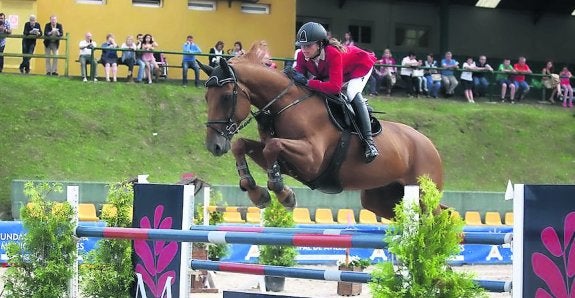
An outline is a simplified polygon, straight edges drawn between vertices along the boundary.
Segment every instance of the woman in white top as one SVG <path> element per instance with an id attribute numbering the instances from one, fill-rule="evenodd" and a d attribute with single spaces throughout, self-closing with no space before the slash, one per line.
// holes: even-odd
<path id="1" fill-rule="evenodd" d="M 408 97 L 412 97 L 413 95 L 417 95 L 417 91 L 414 87 L 414 84 L 418 84 L 419 82 L 417 78 L 412 76 L 414 68 L 421 65 L 419 61 L 416 58 L 415 54 L 411 51 L 407 56 L 403 58 L 401 64 L 402 66 L 400 70 L 400 75 L 402 79 L 405 84 L 405 87 Z"/>
<path id="2" fill-rule="evenodd" d="M 214 48 L 210 49 L 209 54 L 209 65 L 212 67 L 216 67 L 219 65 L 219 61 L 222 56 L 224 53 L 223 51 L 224 45 L 223 41 L 219 41 L 215 44 Z"/>
<path id="3" fill-rule="evenodd" d="M 474 103 L 473 90 L 473 82 L 472 71 L 477 69 L 472 57 L 468 57 L 466 61 L 466 62 L 463 63 L 463 69 L 468 71 L 462 71 L 461 76 L 462 83 L 465 90 L 464 91 L 465 96 L 469 103 Z"/>
<path id="4" fill-rule="evenodd" d="M 126 40 L 121 46 L 122 49 L 126 49 L 128 50 L 122 52 L 121 60 L 123 64 L 127 65 L 128 67 L 128 75 L 127 77 L 128 81 L 131 81 L 133 77 L 133 69 L 136 62 L 136 56 L 135 52 L 137 48 L 137 46 L 132 35 L 129 35 L 126 39 Z"/>

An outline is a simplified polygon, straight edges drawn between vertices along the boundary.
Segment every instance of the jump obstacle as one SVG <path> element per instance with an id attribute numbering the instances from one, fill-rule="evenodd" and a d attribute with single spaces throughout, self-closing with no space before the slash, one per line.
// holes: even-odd
<path id="1" fill-rule="evenodd" d="M 110 228 L 78 226 L 76 230 L 76 236 L 126 239 L 176 241 L 181 242 L 192 241 L 196 242 L 223 243 L 240 243 L 258 245 L 262 244 L 306 246 L 317 247 L 343 247 L 384 248 L 385 244 L 380 236 L 376 242 L 374 235 L 362 235 L 363 231 L 323 229 L 309 229 L 305 228 L 293 229 L 242 227 L 235 226 L 231 227 L 215 227 L 195 226 L 190 230 L 172 230 L 128 228 Z M 332 270 L 320 270 L 236 263 L 193 260 L 188 260 L 186 267 L 196 270 L 201 269 L 215 271 L 221 271 L 260 275 L 279 276 L 323 280 L 358 282 L 369 282 L 371 276 L 366 273 Z M 510 243 L 512 236 L 508 233 L 475 233 L 471 232 L 463 234 L 465 243 L 498 244 Z M 511 291 L 512 282 L 505 281 L 475 280 L 477 284 L 489 291 L 500 292 L 507 292 Z M 513 282 L 515 286 L 513 290 L 514 297 L 522 297 L 523 292 L 522 287 L 525 282 L 522 277 L 515 274 L 516 263 L 521 263 L 514 261 L 514 273 Z M 524 238 L 520 237 L 522 243 L 513 242 L 514 253 L 522 249 Z M 522 222 L 524 213 L 515 211 L 518 215 L 516 222 Z M 519 191 L 523 196 L 523 185 Z"/>

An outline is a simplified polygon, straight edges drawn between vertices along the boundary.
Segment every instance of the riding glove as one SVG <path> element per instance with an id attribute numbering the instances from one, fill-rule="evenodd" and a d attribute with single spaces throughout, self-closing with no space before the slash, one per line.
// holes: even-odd
<path id="1" fill-rule="evenodd" d="M 288 77 L 289 77 L 295 82 L 302 85 L 307 86 L 308 82 L 308 80 L 305 75 L 302 74 L 296 71 L 291 68 L 289 68 L 284 71 Z"/>

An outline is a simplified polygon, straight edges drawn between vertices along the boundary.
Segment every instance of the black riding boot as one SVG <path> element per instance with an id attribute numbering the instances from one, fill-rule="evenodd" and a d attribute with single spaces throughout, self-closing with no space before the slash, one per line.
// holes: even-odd
<path id="1" fill-rule="evenodd" d="M 365 162 L 369 163 L 375 159 L 378 154 L 378 151 L 374 142 L 372 135 L 370 119 L 368 111 L 366 104 L 363 100 L 362 96 L 359 92 L 354 98 L 352 102 L 352 106 L 357 116 L 359 124 L 359 129 L 361 134 L 364 141 L 365 150 L 364 154 Z"/>

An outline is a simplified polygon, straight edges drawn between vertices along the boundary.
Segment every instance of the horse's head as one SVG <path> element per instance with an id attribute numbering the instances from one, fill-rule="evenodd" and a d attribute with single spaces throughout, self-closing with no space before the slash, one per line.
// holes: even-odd
<path id="1" fill-rule="evenodd" d="M 234 134 L 238 131 L 240 123 L 247 117 L 250 111 L 250 103 L 248 93 L 238 85 L 236 75 L 232 67 L 227 63 L 225 59 L 221 59 L 219 65 L 214 68 L 202 64 L 198 62 L 201 68 L 209 77 L 206 83 L 207 91 L 205 97 L 207 104 L 207 124 L 206 146 L 209 151 L 216 156 L 220 156 L 226 153 L 230 148 L 230 142 Z"/>

